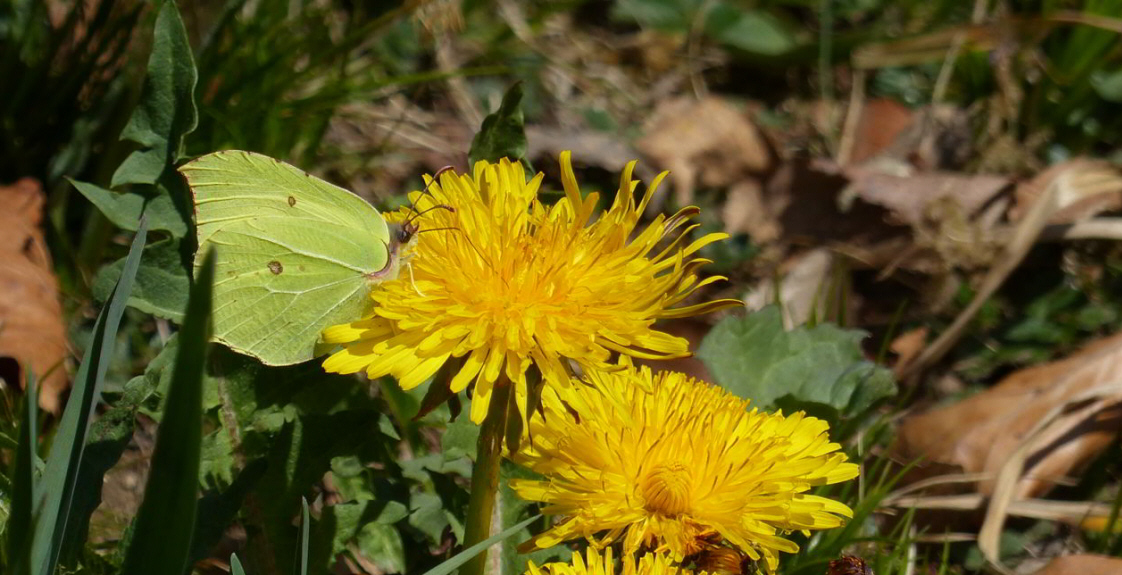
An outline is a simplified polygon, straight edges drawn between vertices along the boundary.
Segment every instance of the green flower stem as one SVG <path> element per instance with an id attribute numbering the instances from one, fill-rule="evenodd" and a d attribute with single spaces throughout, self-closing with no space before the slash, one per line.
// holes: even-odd
<path id="1" fill-rule="evenodd" d="M 499 476 L 502 453 L 502 446 L 506 426 L 508 403 L 512 387 L 504 374 L 495 382 L 490 401 L 487 415 L 481 427 L 477 445 L 477 452 L 472 472 L 469 504 L 465 525 L 463 548 L 468 548 L 490 537 L 491 520 L 499 484 Z M 484 551 L 467 562 L 459 572 L 460 575 L 484 575 L 486 567 L 488 553 Z"/>

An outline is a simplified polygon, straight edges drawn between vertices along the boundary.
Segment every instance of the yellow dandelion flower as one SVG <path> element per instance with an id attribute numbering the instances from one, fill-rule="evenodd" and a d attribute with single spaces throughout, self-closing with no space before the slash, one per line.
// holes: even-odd
<path id="1" fill-rule="evenodd" d="M 573 554 L 571 563 L 554 562 L 538 567 L 531 561 L 525 575 L 615 575 L 617 570 L 613 560 L 613 553 L 611 548 L 601 551 L 590 548 L 586 551 L 587 560 L 578 553 Z M 665 554 L 647 553 L 637 560 L 633 555 L 627 554 L 621 559 L 622 575 L 693 575 L 692 571 L 680 567 Z"/>
<path id="2" fill-rule="evenodd" d="M 324 342 L 343 346 L 323 363 L 327 371 L 345 373 L 365 371 L 370 378 L 393 375 L 405 390 L 421 384 L 451 358 L 464 358 L 449 384 L 455 393 L 475 383 L 470 419 L 483 421 L 495 381 L 504 373 L 525 398 L 527 369 L 534 363 L 548 380 L 564 384 L 569 376 L 564 362 L 570 359 L 586 369 L 613 369 L 612 353 L 645 358 L 674 358 L 688 355 L 687 341 L 653 328 L 657 319 L 690 316 L 741 303 L 730 299 L 681 306 L 688 295 L 721 277 L 698 278 L 697 270 L 708 261 L 694 256 L 704 246 L 726 236 L 711 233 L 683 246 L 690 218 L 698 213 L 697 208 L 687 208 L 670 217 L 658 216 L 643 230 L 635 230 L 664 173 L 655 179 L 637 203 L 633 194 L 638 184 L 631 176 L 635 161 L 625 167 L 614 203 L 596 218 L 597 193 L 582 199 L 567 152 L 561 155 L 564 197 L 550 207 L 538 200 L 541 173 L 528 180 L 521 165 L 504 159 L 496 164 L 478 162 L 472 176 L 447 172 L 429 187 L 430 194 L 414 194 L 418 211 L 425 212 L 423 230 L 441 230 L 420 234 L 409 264 L 398 279 L 382 283 L 372 291 L 372 316 L 324 330 Z"/>
<path id="3" fill-rule="evenodd" d="M 748 402 L 722 389 L 673 371 L 654 374 L 647 368 L 589 374 L 584 384 L 564 389 L 546 386 L 542 412 L 530 420 L 531 445 L 525 445 L 515 459 L 543 476 L 545 480 L 519 480 L 511 485 L 522 498 L 546 503 L 544 512 L 564 519 L 527 545 L 544 548 L 582 536 L 601 546 L 622 538 L 624 552 L 633 553 L 645 547 L 670 552 L 677 561 L 720 538 L 773 571 L 778 564 L 778 552 L 797 552 L 797 545 L 783 536 L 788 532 L 825 529 L 840 526 L 852 511 L 842 503 L 806 493 L 813 487 L 848 480 L 858 475 L 858 468 L 829 440 L 827 423 L 799 412 L 789 415 L 748 410 Z"/>

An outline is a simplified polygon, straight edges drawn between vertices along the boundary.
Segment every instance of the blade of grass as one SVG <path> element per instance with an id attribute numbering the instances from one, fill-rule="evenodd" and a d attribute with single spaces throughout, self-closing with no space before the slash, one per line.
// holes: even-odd
<path id="1" fill-rule="evenodd" d="M 80 464 L 84 452 L 90 419 L 97 404 L 107 369 L 113 354 L 118 328 L 138 270 L 148 228 L 147 218 L 143 216 L 117 283 L 95 323 L 92 339 L 74 379 L 74 383 L 43 474 L 42 490 L 36 496 L 36 511 L 31 537 L 31 567 L 44 575 L 53 574 L 57 565 Z"/>
<path id="2" fill-rule="evenodd" d="M 166 400 L 144 498 L 134 525 L 134 535 L 129 547 L 122 570 L 122 575 L 144 575 L 156 573 L 178 575 L 186 571 L 196 516 L 202 430 L 202 383 L 209 331 L 215 256 L 214 251 L 208 253 L 191 289 L 183 325 L 179 335 L 178 353 Z"/>
<path id="3" fill-rule="evenodd" d="M 36 500 L 35 461 L 37 456 L 38 434 L 38 411 L 37 384 L 29 369 L 25 385 L 25 403 L 23 407 L 14 471 L 11 509 L 6 526 L 7 538 L 7 555 L 13 575 L 30 575 L 30 536 L 32 532 L 32 504 Z"/>
<path id="4" fill-rule="evenodd" d="M 231 575 L 245 575 L 244 570 L 236 554 L 231 554 L 230 563 Z"/>
<path id="5" fill-rule="evenodd" d="M 300 554 L 300 575 L 307 575 L 308 571 L 308 563 L 309 541 L 310 528 L 309 509 L 306 498 L 302 497 L 302 518 L 300 534 L 301 539 Z"/>
<path id="6" fill-rule="evenodd" d="M 444 562 L 423 574 L 424 575 L 448 575 L 491 546 L 504 540 L 516 534 L 521 530 L 540 518 L 540 513 L 524 520 L 499 533 L 484 540 L 466 549 Z"/>

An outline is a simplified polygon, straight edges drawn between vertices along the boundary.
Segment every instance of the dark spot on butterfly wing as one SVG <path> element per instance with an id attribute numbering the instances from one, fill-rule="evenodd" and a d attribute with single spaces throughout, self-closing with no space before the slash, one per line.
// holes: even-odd
<path id="1" fill-rule="evenodd" d="M 271 272 L 275 275 L 280 275 L 283 271 L 283 267 L 281 263 L 277 260 L 273 260 L 268 263 L 268 267 Z"/>
<path id="2" fill-rule="evenodd" d="M 294 207 L 296 204 L 296 198 L 293 196 L 288 196 L 287 201 L 287 202 L 290 207 Z"/>

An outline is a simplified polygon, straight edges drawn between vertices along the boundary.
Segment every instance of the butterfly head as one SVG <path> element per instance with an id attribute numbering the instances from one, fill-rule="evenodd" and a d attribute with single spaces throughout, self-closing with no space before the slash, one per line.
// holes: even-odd
<path id="1" fill-rule="evenodd" d="M 408 246 L 414 241 L 419 230 L 419 225 L 414 221 L 406 221 L 392 230 L 393 232 L 393 241 L 397 247 L 404 246 Z"/>

